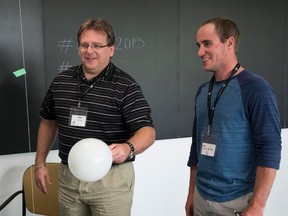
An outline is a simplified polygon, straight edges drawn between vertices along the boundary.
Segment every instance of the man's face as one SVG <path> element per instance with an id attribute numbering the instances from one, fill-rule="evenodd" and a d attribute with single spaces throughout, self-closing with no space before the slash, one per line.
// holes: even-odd
<path id="1" fill-rule="evenodd" d="M 107 45 L 107 36 L 104 32 L 100 32 L 93 30 L 86 30 L 81 34 L 80 41 L 80 42 L 78 50 L 78 54 L 82 63 L 84 72 L 85 75 L 91 78 L 96 76 L 107 66 L 109 62 L 111 57 L 113 56 L 115 48 L 115 46 L 104 46 Z M 98 47 L 96 46 L 99 45 Z"/>
<path id="2" fill-rule="evenodd" d="M 214 24 L 209 23 L 199 28 L 197 35 L 197 37 L 198 55 L 202 60 L 202 62 L 204 70 L 216 72 L 222 69 L 226 63 L 227 59 L 228 47 L 227 42 L 222 43 L 218 35 L 215 31 L 215 27 Z"/>

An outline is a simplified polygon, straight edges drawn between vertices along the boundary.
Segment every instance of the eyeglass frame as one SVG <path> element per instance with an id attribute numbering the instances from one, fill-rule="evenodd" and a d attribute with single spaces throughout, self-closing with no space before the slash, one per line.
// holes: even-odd
<path id="1" fill-rule="evenodd" d="M 80 43 L 79 45 L 78 43 L 78 48 L 85 50 L 88 50 L 89 46 L 92 50 L 98 50 L 102 48 L 110 46 L 109 44 L 104 45 L 100 45 L 96 43 L 90 43 L 92 44 L 84 43 Z"/>

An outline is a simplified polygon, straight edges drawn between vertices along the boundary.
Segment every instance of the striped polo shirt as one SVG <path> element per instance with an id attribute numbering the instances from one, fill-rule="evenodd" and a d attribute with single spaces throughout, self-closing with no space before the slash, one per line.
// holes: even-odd
<path id="1" fill-rule="evenodd" d="M 52 82 L 42 103 L 40 114 L 41 117 L 48 120 L 56 120 L 58 124 L 58 135 L 59 155 L 63 163 L 67 165 L 67 160 L 70 149 L 78 141 L 85 138 L 96 138 L 101 140 L 108 144 L 115 143 L 122 143 L 134 135 L 137 130 L 145 126 L 149 126 L 153 127 L 153 122 L 151 116 L 151 110 L 142 92 L 140 87 L 132 77 L 118 68 L 111 62 L 110 62 L 106 68 L 96 77 L 91 80 L 87 80 L 83 72 L 81 65 L 75 66 L 58 74 Z M 86 126 L 71 126 L 71 111 L 78 107 L 79 101 L 81 104 L 81 109 L 87 112 Z"/>

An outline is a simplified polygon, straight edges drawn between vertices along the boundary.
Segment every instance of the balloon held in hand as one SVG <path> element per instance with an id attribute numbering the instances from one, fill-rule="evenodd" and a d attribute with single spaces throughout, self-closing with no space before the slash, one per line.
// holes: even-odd
<path id="1" fill-rule="evenodd" d="M 68 156 L 68 165 L 71 172 L 77 179 L 87 182 L 91 182 L 99 180 L 105 176 L 111 168 L 112 162 L 112 153 L 110 149 L 107 144 L 100 140 L 93 138 L 86 138 L 77 142 L 71 149 Z"/>

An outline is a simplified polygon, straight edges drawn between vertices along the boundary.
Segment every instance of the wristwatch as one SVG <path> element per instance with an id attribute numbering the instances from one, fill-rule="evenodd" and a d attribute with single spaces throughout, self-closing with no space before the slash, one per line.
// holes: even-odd
<path id="1" fill-rule="evenodd" d="M 134 146 L 131 142 L 127 141 L 125 143 L 129 145 L 130 149 L 130 153 L 128 157 L 127 156 L 127 160 L 130 160 L 134 158 L 135 156 L 135 151 Z"/>

